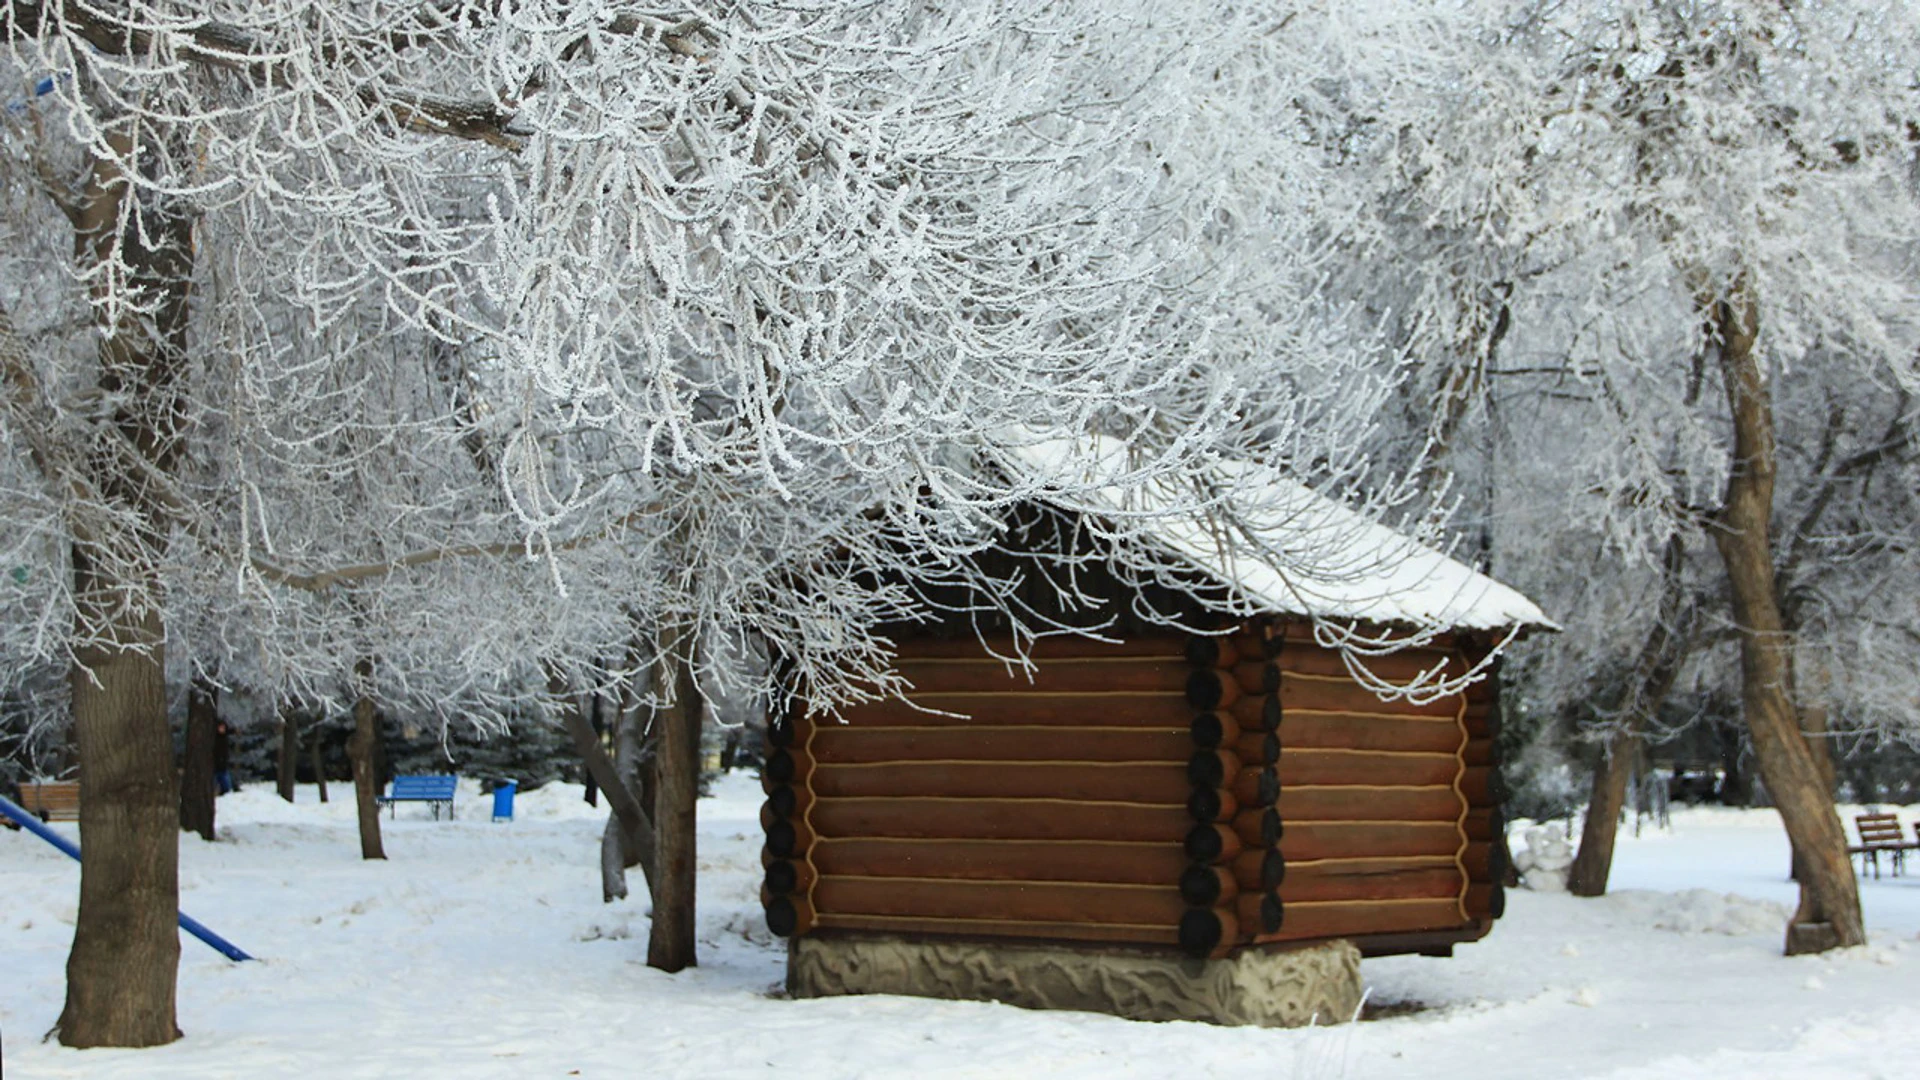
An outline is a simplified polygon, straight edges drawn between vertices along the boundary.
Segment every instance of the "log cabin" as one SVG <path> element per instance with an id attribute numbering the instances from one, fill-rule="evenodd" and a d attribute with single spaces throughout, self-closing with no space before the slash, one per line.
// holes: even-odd
<path id="1" fill-rule="evenodd" d="M 790 940 L 789 987 L 797 996 L 883 991 L 1091 1009 L 1140 1018 L 1277 1024 L 1340 1021 L 1359 1004 L 1359 957 L 1414 952 L 1439 956 L 1487 934 L 1504 907 L 1495 658 L 1517 633 L 1553 625 L 1529 600 L 1461 563 L 1272 474 L 1245 470 L 1211 478 L 1235 490 L 1230 529 L 1208 514 L 1147 516 L 1121 498 L 1033 505 L 1011 518 L 999 573 L 1025 583 L 993 605 L 958 592 L 930 597 L 949 618 L 894 629 L 898 669 L 912 685 L 910 700 L 877 700 L 827 715 L 810 708 L 803 689 L 770 727 L 762 898 L 769 929 Z M 1043 441 L 1015 463 L 1039 474 L 1090 453 L 1085 440 L 1069 448 Z M 1030 620 L 1085 630 L 1017 641 L 1007 599 Z M 1045 569 L 1071 566 L 1071 588 Z"/>

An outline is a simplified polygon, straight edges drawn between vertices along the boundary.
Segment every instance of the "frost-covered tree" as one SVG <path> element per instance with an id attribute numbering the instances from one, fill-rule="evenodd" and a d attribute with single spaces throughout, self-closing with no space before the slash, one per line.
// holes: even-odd
<path id="1" fill-rule="evenodd" d="M 1376 174 L 1374 228 L 1353 243 L 1392 286 L 1393 314 L 1413 355 L 1451 359 L 1434 382 L 1439 417 L 1455 389 L 1530 380 L 1546 394 L 1580 397 L 1603 447 L 1568 459 L 1553 482 L 1576 495 L 1610 548 L 1654 566 L 1676 533 L 1712 542 L 1729 599 L 1721 619 L 1738 641 L 1740 700 L 1763 776 L 1802 861 L 1802 903 L 1788 931 L 1789 952 L 1858 943 L 1864 935 L 1843 832 L 1809 727 L 1805 632 L 1783 600 L 1788 576 L 1820 577 L 1807 559 L 1822 542 L 1843 553 L 1842 539 L 1817 527 L 1804 544 L 1790 538 L 1807 512 L 1825 521 L 1823 487 L 1860 494 L 1858 470 L 1907 446 L 1904 397 L 1916 380 L 1911 257 L 1920 222 L 1911 182 L 1917 97 L 1909 60 L 1920 34 L 1911 11 L 1898 5 L 1841 2 L 1680 4 L 1649 0 L 1598 5 L 1488 4 L 1450 11 L 1427 28 L 1441 49 L 1407 52 L 1408 64 L 1370 74 L 1384 93 L 1345 144 Z M 1826 395 L 1873 419 L 1864 440 L 1822 451 L 1818 435 Z M 1865 544 L 1880 559 L 1876 568 L 1857 558 L 1829 564 L 1859 587 L 1899 566 L 1905 542 Z M 1901 532 L 1905 498 L 1877 499 L 1875 535 Z M 1798 459 L 1811 466 L 1799 517 L 1781 496 Z M 1781 434 L 1804 430 L 1816 440 L 1783 457 Z M 1809 402 L 1819 415 L 1776 418 Z"/>
<path id="2" fill-rule="evenodd" d="M 69 663 L 89 850 L 60 1034 L 70 1045 L 154 1044 L 174 1038 L 176 838 L 165 707 L 169 610 L 195 649 L 241 652 L 270 685 L 384 694 L 452 681 L 515 694 L 511 659 L 637 687 L 657 705 L 662 756 L 693 750 L 705 633 L 747 627 L 827 704 L 891 690 L 880 623 L 916 614 L 915 581 L 967 575 L 1008 505 L 1093 480 L 1009 474 L 999 451 L 1034 428 L 1125 438 L 1133 456 L 1096 482 L 1124 488 L 1222 453 L 1341 475 L 1375 383 L 1341 391 L 1365 348 L 1318 333 L 1296 221 L 1314 208 L 1292 130 L 1244 129 L 1238 81 L 1213 67 L 1221 42 L 1275 40 L 1284 15 L 1069 0 L 942 5 L 910 0 L 730 4 L 682 11 L 580 3 L 14 2 L 0 12 L 7 79 L 26 95 L 0 134 L 11 254 L 4 288 L 7 465 L 57 585 L 9 643 Z M 692 962 L 692 799 L 662 795 L 660 864 L 681 894 L 659 908 L 649 960 L 670 969 Z M 1312 74 L 1265 69 L 1256 90 L 1279 96 Z"/>

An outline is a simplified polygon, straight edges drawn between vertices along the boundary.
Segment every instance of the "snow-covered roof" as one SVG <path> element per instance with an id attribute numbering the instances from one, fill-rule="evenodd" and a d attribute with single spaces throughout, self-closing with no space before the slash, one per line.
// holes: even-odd
<path id="1" fill-rule="evenodd" d="M 1101 481 L 1138 472 L 1126 443 L 1108 437 L 1029 433 L 1009 439 L 1003 448 L 1009 465 L 1040 486 L 1043 499 L 1052 488 L 1063 508 L 1096 514 L 1134 538 L 1155 545 L 1275 613 L 1460 629 L 1558 627 L 1530 599 L 1467 565 L 1312 490 L 1272 468 L 1239 461 L 1219 461 L 1198 475 L 1158 476 L 1137 484 L 1100 486 Z"/>

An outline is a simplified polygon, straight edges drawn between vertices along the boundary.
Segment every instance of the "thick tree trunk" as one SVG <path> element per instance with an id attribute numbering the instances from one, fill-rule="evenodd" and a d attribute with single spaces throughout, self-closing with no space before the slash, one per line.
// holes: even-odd
<path id="1" fill-rule="evenodd" d="M 1866 939 L 1859 897 L 1833 795 L 1807 743 L 1791 692 L 1791 639 L 1780 613 L 1770 538 L 1776 462 L 1770 392 L 1753 349 L 1758 319 L 1749 297 L 1717 303 L 1714 310 L 1722 373 L 1734 426 L 1734 455 L 1723 508 L 1713 535 L 1728 574 L 1741 650 L 1743 711 L 1761 774 L 1792 842 L 1803 858 L 1799 908 L 1788 929 L 1786 951 L 1792 954 L 1865 944 Z"/>
<path id="2" fill-rule="evenodd" d="M 77 650 L 71 682 L 75 737 L 82 765 L 80 825 L 85 850 L 74 938 L 67 965 L 67 997 L 57 1026 L 61 1043 L 74 1047 L 162 1045 L 178 1038 L 175 983 L 180 949 L 176 918 L 178 899 L 178 807 L 163 669 L 161 618 L 156 610 L 111 620 L 118 637 L 111 645 L 89 645 Z M 83 556 L 75 553 L 75 578 L 82 604 L 114 602 Z"/>
<path id="3" fill-rule="evenodd" d="M 378 797 L 380 786 L 376 770 L 375 749 L 379 736 L 378 711 L 370 694 L 363 690 L 354 706 L 355 728 L 348 745 L 353 777 L 362 857 L 368 860 L 385 859 L 379 817 Z M 363 660 L 358 667 L 363 681 L 371 675 L 371 664 Z"/>
<path id="4" fill-rule="evenodd" d="M 217 792 L 215 776 L 215 729 L 218 723 L 215 687 L 203 677 L 195 675 L 189 688 L 184 760 L 180 783 L 179 826 L 182 831 L 195 832 L 208 842 L 214 841 Z"/>
<path id="5" fill-rule="evenodd" d="M 280 720 L 280 738 L 276 763 L 276 787 L 278 795 L 289 803 L 295 802 L 295 793 L 299 736 L 297 720 L 290 714 L 283 713 Z"/>
<path id="6" fill-rule="evenodd" d="M 1677 535 L 1669 539 L 1662 564 L 1661 587 L 1654 627 L 1637 656 L 1617 710 L 1621 722 L 1608 737 L 1601 761 L 1596 764 L 1590 800 L 1579 849 L 1569 871 L 1568 890 L 1577 896 L 1594 897 L 1605 895 L 1620 817 L 1642 730 L 1658 712 L 1671 690 L 1684 654 L 1682 624 L 1686 617 L 1683 543 Z"/>
<path id="7" fill-rule="evenodd" d="M 654 816 L 658 873 L 649 878 L 653 909 L 647 964 L 670 973 L 695 965 L 696 810 L 702 709 L 692 667 L 695 645 L 690 627 L 673 623 L 662 629 L 655 670 L 662 689 L 670 689 L 673 701 L 656 712 L 654 721 L 655 769 Z"/>
<path id="8" fill-rule="evenodd" d="M 97 513 L 73 516 L 72 573 L 76 623 L 70 683 L 82 798 L 80 824 L 85 847 L 74 941 L 67 965 L 67 997 L 57 1026 L 62 1043 L 74 1047 L 159 1045 L 177 1039 L 176 1008 L 179 803 L 166 705 L 159 565 L 168 541 L 171 493 L 163 489 L 178 457 L 186 416 L 181 388 L 186 364 L 193 220 L 179 205 L 146 205 L 138 216 L 125 213 L 136 196 L 117 163 L 169 148 L 135 146 L 137 128 L 122 125 L 100 136 L 114 155 L 93 159 L 72 220 L 77 264 L 88 270 L 97 321 L 98 390 L 115 411 L 99 432 L 101 450 L 86 457 L 91 489 L 120 520 Z M 118 440 L 144 461 L 136 468 L 103 447 Z M 131 298 L 148 306 L 140 318 L 127 315 L 121 301 Z"/>

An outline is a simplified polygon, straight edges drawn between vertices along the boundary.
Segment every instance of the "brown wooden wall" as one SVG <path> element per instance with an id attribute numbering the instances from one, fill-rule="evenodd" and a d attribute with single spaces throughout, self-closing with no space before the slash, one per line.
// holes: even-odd
<path id="1" fill-rule="evenodd" d="M 839 723 L 803 716 L 776 728 L 766 775 L 766 901 L 769 926 L 782 935 L 822 929 L 1169 946 L 1197 955 L 1221 955 L 1254 944 L 1372 936 L 1378 948 L 1426 948 L 1483 934 L 1498 900 L 1491 834 L 1492 747 L 1483 704 L 1455 697 L 1424 705 L 1385 704 L 1353 683 L 1337 655 L 1314 645 L 1304 631 L 1278 627 L 1219 638 L 1143 634 L 1121 644 L 1053 638 L 1034 648 L 1035 673 L 1012 673 L 972 640 L 904 643 L 899 664 L 924 712 L 897 701 L 856 707 Z M 1379 668 L 1390 677 L 1460 657 L 1438 653 L 1390 657 Z"/>

